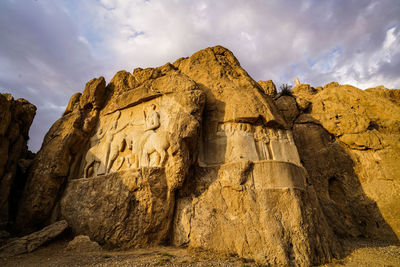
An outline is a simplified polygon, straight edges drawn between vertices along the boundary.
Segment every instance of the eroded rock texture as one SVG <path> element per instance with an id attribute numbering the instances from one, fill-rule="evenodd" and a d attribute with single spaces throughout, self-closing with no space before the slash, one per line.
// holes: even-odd
<path id="1" fill-rule="evenodd" d="M 28 134 L 30 126 L 36 113 L 36 107 L 23 99 L 14 100 L 12 96 L 8 94 L 0 94 L 0 229 L 9 228 L 15 217 L 16 204 L 23 188 L 25 182 L 24 175 L 31 163 L 33 155 L 27 148 Z"/>
<path id="2" fill-rule="evenodd" d="M 365 91 L 332 83 L 316 89 L 304 84 L 297 84 L 292 95 L 277 93 L 273 81 L 253 81 L 229 50 L 219 46 L 199 51 L 191 56 L 157 68 L 136 69 L 131 73 L 120 70 L 107 86 L 103 78 L 94 79 L 87 84 L 83 93 L 73 95 L 63 115 L 50 129 L 30 171 L 18 212 L 17 229 L 28 231 L 64 218 L 74 233 L 84 235 L 102 245 L 122 247 L 142 247 L 161 244 L 168 244 L 213 250 L 255 260 L 260 263 L 275 266 L 308 266 L 327 262 L 342 255 L 341 239 L 351 237 L 376 238 L 396 242 L 400 227 L 398 210 L 399 202 L 399 143 L 400 111 L 397 91 L 376 88 Z"/>
<path id="3" fill-rule="evenodd" d="M 198 167 L 193 170 L 193 176 L 189 178 L 178 196 L 173 232 L 173 244 L 178 245 L 186 244 L 190 246 L 237 254 L 242 257 L 255 259 L 261 263 L 276 265 L 308 265 L 326 261 L 340 254 L 340 248 L 320 209 L 313 187 L 306 184 L 307 174 L 301 163 L 293 138 L 291 129 L 275 105 L 267 90 L 255 82 L 242 68 L 231 52 L 219 47 L 199 51 L 188 59 L 181 59 L 174 63 L 180 70 L 201 85 L 207 96 L 204 115 Z"/>
<path id="4" fill-rule="evenodd" d="M 125 71 L 118 72 L 107 86 L 103 78 L 95 79 L 88 83 L 82 95 L 77 94 L 72 97 L 62 118 L 53 125 L 46 137 L 43 145 L 36 158 L 25 189 L 25 193 L 19 209 L 18 226 L 22 228 L 37 226 L 61 218 L 66 219 L 75 233 L 87 235 L 97 242 L 114 246 L 144 246 L 163 243 L 167 238 L 172 219 L 175 200 L 175 191 L 182 186 L 191 166 L 197 157 L 196 150 L 201 124 L 201 117 L 205 100 L 205 95 L 194 81 L 178 71 L 174 66 L 169 64 L 155 69 L 136 69 L 133 75 Z"/>
<path id="5" fill-rule="evenodd" d="M 400 191 L 400 121 L 399 90 L 390 90 L 380 87 L 364 91 L 349 85 L 340 85 L 336 83 L 330 83 L 323 88 L 315 89 L 306 84 L 300 84 L 293 89 L 296 100 L 303 99 L 310 102 L 312 106 L 310 110 L 299 116 L 295 123 L 294 130 L 294 137 L 305 167 L 309 172 L 311 181 L 319 193 L 318 197 L 330 225 L 339 236 L 362 237 L 397 241 L 400 234 Z"/>

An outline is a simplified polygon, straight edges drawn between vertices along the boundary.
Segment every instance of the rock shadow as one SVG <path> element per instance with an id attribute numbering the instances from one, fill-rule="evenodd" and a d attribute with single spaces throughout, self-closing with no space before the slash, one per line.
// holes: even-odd
<path id="1" fill-rule="evenodd" d="M 382 244 L 399 244 L 399 240 L 391 227 L 384 219 L 375 201 L 368 197 L 363 190 L 362 185 L 354 169 L 355 164 L 351 157 L 343 146 L 317 122 L 308 122 L 304 123 L 296 123 L 293 127 L 294 138 L 303 166 L 308 170 L 308 183 L 313 186 L 328 224 L 332 229 L 343 245 L 349 240 L 359 240 L 382 241 Z M 351 250 L 346 252 L 346 254 L 358 248 L 356 244 Z"/>

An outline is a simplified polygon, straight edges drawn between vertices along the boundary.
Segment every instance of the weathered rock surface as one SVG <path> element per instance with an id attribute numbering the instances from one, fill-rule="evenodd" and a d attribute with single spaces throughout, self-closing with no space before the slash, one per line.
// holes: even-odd
<path id="1" fill-rule="evenodd" d="M 298 113 L 291 113 L 292 105 L 297 110 L 295 99 L 282 97 L 283 102 L 281 106 L 287 113 L 280 112 L 267 92 L 244 71 L 231 53 L 220 46 L 199 51 L 187 59 L 181 59 L 174 63 L 180 70 L 198 83 L 207 94 L 200 147 L 199 164 L 178 195 L 173 226 L 173 244 L 178 245 L 186 244 L 190 247 L 199 247 L 227 253 L 237 254 L 242 257 L 255 259 L 261 263 L 273 265 L 309 265 L 323 262 L 341 254 L 341 250 L 336 238 L 327 224 L 320 208 L 313 187 L 306 184 L 307 175 L 300 162 L 297 150 L 294 144 L 290 126 Z"/>
<path id="2" fill-rule="evenodd" d="M 77 234 L 84 234 L 102 244 L 126 247 L 160 244 L 166 240 L 171 225 L 175 199 L 175 191 L 181 187 L 192 165 L 198 157 L 196 151 L 201 124 L 205 95 L 194 81 L 178 71 L 170 64 L 154 69 L 136 69 L 133 75 L 125 71 L 118 72 L 106 87 L 104 78 L 94 79 L 87 84 L 83 93 L 73 95 L 62 118 L 54 124 L 47 135 L 31 170 L 20 207 L 17 227 L 21 229 L 37 226 L 62 218 L 67 220 L 73 232 Z"/>
<path id="3" fill-rule="evenodd" d="M 66 219 L 75 233 L 83 233 L 101 244 L 122 247 L 144 247 L 163 243 L 167 237 L 172 217 L 174 199 L 170 197 L 164 168 L 145 168 L 115 172 L 105 175 L 92 178 L 86 178 L 71 180 L 68 184 L 61 202 L 61 216 Z"/>
<path id="4" fill-rule="evenodd" d="M 28 232 L 34 229 L 37 229 L 44 225 L 46 220 L 48 220 L 57 200 L 62 192 L 61 188 L 65 183 L 67 177 L 73 173 L 72 165 L 80 164 L 80 155 L 85 144 L 96 124 L 99 110 L 97 107 L 101 104 L 95 96 L 102 95 L 107 95 L 104 78 L 92 79 L 86 86 L 83 95 L 88 96 L 84 98 L 87 102 L 82 101 L 78 102 L 76 99 L 82 96 L 73 95 L 74 100 L 70 102 L 64 115 L 57 121 L 53 125 L 45 137 L 41 148 L 34 160 L 33 165 L 29 173 L 22 198 L 19 205 L 16 227 L 21 231 Z M 68 110 L 73 106 L 73 111 Z"/>
<path id="5" fill-rule="evenodd" d="M 15 217 L 15 207 L 21 191 L 25 182 L 23 175 L 30 164 L 31 153 L 27 149 L 28 134 L 30 126 L 36 113 L 36 107 L 23 99 L 14 100 L 12 96 L 8 94 L 0 94 L 0 229 L 9 226 Z"/>
<path id="6" fill-rule="evenodd" d="M 261 87 L 266 95 L 268 95 L 272 97 L 276 96 L 277 92 L 276 86 L 275 85 L 272 80 L 267 80 L 269 81 L 258 81 L 258 83 Z"/>
<path id="7" fill-rule="evenodd" d="M 120 70 L 107 86 L 103 78 L 94 79 L 86 84 L 85 90 L 72 96 L 63 115 L 48 132 L 41 149 L 33 161 L 18 212 L 17 229 L 28 231 L 61 219 L 68 221 L 73 233 L 107 246 L 118 247 L 143 247 L 169 243 L 233 254 L 272 266 L 307 266 L 324 263 L 342 255 L 341 238 L 362 237 L 397 242 L 399 233 L 399 213 L 400 111 L 398 92 L 379 87 L 365 91 L 333 82 L 317 89 L 298 82 L 291 95 L 278 94 L 272 81 L 256 82 L 249 76 L 229 50 L 217 45 L 157 68 L 136 69 L 131 73 Z"/>
<path id="8" fill-rule="evenodd" d="M 31 252 L 33 251 L 45 243 L 53 239 L 62 233 L 68 226 L 67 222 L 63 220 L 64 221 L 59 221 L 46 227 L 39 231 L 23 237 L 22 238 L 18 238 L 8 243 L 0 248 L 0 256 L 4 257 L 8 257 L 20 254 Z"/>
<path id="9" fill-rule="evenodd" d="M 75 251 L 79 253 L 80 252 L 88 252 L 99 251 L 102 249 L 100 245 L 96 242 L 92 241 L 91 240 L 88 236 L 82 235 L 77 235 L 73 240 L 69 242 L 66 248 L 67 251 Z"/>
<path id="10" fill-rule="evenodd" d="M 336 83 L 330 83 L 320 91 L 313 89 L 308 85 L 302 84 L 293 89 L 294 96 L 306 99 L 311 102 L 312 107 L 310 112 L 299 116 L 294 127 L 294 137 L 303 162 L 310 175 L 310 180 L 316 189 L 322 207 L 329 223 L 337 234 L 344 236 L 358 237 L 358 236 L 397 241 L 400 234 L 400 215 L 398 207 L 400 206 L 400 164 L 400 107 L 396 100 L 397 90 L 390 91 L 383 88 L 377 88 L 364 91 L 349 85 L 340 85 Z"/>

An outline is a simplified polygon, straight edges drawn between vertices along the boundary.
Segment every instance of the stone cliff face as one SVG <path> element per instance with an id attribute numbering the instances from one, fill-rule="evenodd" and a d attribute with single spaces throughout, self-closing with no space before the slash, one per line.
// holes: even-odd
<path id="1" fill-rule="evenodd" d="M 15 227 L 21 231 L 29 231 L 60 219 L 65 219 L 74 233 L 87 235 L 105 246 L 136 247 L 164 244 L 206 249 L 233 254 L 272 266 L 309 265 L 324 263 L 342 255 L 341 238 L 362 237 L 397 242 L 400 233 L 399 216 L 396 208 L 399 204 L 399 154 L 400 100 L 396 91 L 377 88 L 364 91 L 335 83 L 316 89 L 301 83 L 293 89 L 293 95 L 278 94 L 272 81 L 253 81 L 229 50 L 219 46 L 199 51 L 191 56 L 157 68 L 135 69 L 132 73 L 119 71 L 107 86 L 102 77 L 88 82 L 83 93 L 73 95 L 63 115 L 49 130 L 28 174 L 26 186 L 19 204 Z"/>
<path id="2" fill-rule="evenodd" d="M 338 235 L 355 237 L 360 236 L 377 239 L 396 240 L 400 235 L 400 215 L 399 211 L 400 201 L 399 187 L 400 183 L 400 119 L 399 90 L 391 90 L 380 88 L 369 89 L 364 91 L 349 85 L 340 85 L 336 83 L 331 83 L 322 88 L 313 89 L 308 85 L 304 84 L 294 87 L 293 92 L 297 101 L 308 101 L 312 104 L 309 109 L 298 117 L 294 123 L 294 131 L 295 141 L 305 166 L 309 172 L 311 181 L 318 190 L 318 195 L 321 205 L 328 220 L 334 230 Z"/>
<path id="3" fill-rule="evenodd" d="M 15 210 L 18 198 L 21 194 L 25 182 L 24 175 L 31 163 L 33 155 L 27 148 L 28 135 L 29 129 L 36 112 L 36 107 L 23 99 L 14 100 L 12 96 L 8 94 L 0 94 L 0 184 L 0 229 L 9 228 L 11 223 L 15 217 Z"/>

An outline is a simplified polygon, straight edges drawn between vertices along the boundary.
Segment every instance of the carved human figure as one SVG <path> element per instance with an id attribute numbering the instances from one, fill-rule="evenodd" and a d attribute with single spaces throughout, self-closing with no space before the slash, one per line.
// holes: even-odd
<path id="1" fill-rule="evenodd" d="M 260 160 L 270 160 L 271 158 L 270 154 L 269 143 L 270 141 L 266 131 L 264 128 L 257 128 L 255 133 L 254 134 L 254 138 L 256 142 L 258 150 L 258 152 Z"/>
<path id="2" fill-rule="evenodd" d="M 298 79 L 296 76 L 295 81 L 295 85 L 299 85 L 300 83 L 299 77 Z"/>
<path id="3" fill-rule="evenodd" d="M 93 171 L 94 175 L 109 173 L 110 170 L 120 151 L 124 150 L 125 138 L 125 134 L 117 135 L 117 134 L 127 127 L 128 124 L 126 124 L 122 127 L 118 128 L 118 120 L 122 112 L 117 111 L 113 122 L 107 129 L 99 128 L 99 134 L 93 136 L 90 140 L 90 147 L 85 156 L 84 177 L 88 176 L 89 167 L 93 167 Z M 105 141 L 101 141 L 102 138 L 105 137 Z"/>
<path id="4" fill-rule="evenodd" d="M 166 150 L 169 146 L 166 133 L 161 131 L 154 131 L 160 127 L 160 116 L 156 109 L 158 107 L 153 104 L 143 111 L 144 120 L 145 124 L 145 130 L 142 136 L 140 144 L 141 154 L 140 161 L 140 165 L 144 166 L 148 166 L 152 165 L 157 166 L 161 166 L 164 164 L 166 157 Z M 150 165 L 150 155 L 155 152 L 159 153 L 158 154 L 157 160 Z"/>
<path id="5" fill-rule="evenodd" d="M 143 111 L 145 123 L 145 131 L 155 130 L 156 129 L 160 127 L 160 118 L 159 114 L 156 110 L 156 105 L 152 104 L 147 108 L 147 112 L 146 110 Z"/>

